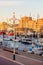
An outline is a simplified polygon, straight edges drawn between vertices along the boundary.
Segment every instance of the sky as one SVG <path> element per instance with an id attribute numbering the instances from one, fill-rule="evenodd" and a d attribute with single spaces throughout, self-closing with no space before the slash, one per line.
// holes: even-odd
<path id="1" fill-rule="evenodd" d="M 33 18 L 37 18 L 37 15 L 39 15 L 39 17 L 43 17 L 43 0 L 0 0 L 0 21 L 3 20 L 7 19 L 8 18 L 12 17 L 13 13 L 14 12 L 15 12 L 15 16 L 18 18 L 22 17 L 23 16 L 29 16 L 27 17 L 32 16 Z"/>

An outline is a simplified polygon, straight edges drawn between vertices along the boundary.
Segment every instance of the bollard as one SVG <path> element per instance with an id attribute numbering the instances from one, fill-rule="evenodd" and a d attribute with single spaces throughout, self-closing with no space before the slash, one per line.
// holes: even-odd
<path id="1" fill-rule="evenodd" d="M 15 60 L 15 54 L 13 54 L 13 60 Z"/>

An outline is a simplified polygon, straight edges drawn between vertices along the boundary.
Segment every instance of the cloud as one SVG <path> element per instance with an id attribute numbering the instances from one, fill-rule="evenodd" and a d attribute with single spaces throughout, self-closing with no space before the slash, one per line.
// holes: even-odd
<path id="1" fill-rule="evenodd" d="M 17 0 L 19 1 L 15 0 L 9 1 L 11 0 L 7 1 L 0 1 L 0 5 L 1 7 L 6 6 L 17 6 L 22 4 L 23 2 L 23 0 Z"/>

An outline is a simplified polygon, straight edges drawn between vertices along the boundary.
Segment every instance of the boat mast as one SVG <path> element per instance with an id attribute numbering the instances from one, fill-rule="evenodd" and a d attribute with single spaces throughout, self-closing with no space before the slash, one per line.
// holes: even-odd
<path id="1" fill-rule="evenodd" d="M 24 24 L 25 30 L 25 38 L 26 36 L 26 15 L 25 18 L 25 24 L 24 22 L 25 26 Z"/>
<path id="2" fill-rule="evenodd" d="M 39 41 L 40 37 L 40 33 L 39 35 L 40 31 L 38 24 L 39 15 L 37 15 L 37 24 L 36 22 L 37 28 L 37 43 L 41 44 L 40 43 L 40 39 Z"/>
<path id="3" fill-rule="evenodd" d="M 15 12 L 13 12 L 13 18 L 14 30 L 14 35 L 16 39 L 16 34 L 15 23 L 16 18 L 15 17 Z"/>

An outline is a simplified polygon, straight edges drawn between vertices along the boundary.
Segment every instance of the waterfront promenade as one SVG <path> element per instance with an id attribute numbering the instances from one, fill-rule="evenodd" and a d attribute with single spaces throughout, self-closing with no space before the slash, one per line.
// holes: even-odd
<path id="1" fill-rule="evenodd" d="M 20 62 L 14 61 L 10 59 L 0 55 L 0 65 L 25 65 L 21 63 Z"/>
<path id="2" fill-rule="evenodd" d="M 34 54 L 29 54 L 25 52 L 18 52 L 18 54 L 16 54 L 16 58 L 15 61 L 19 62 L 25 65 L 43 65 L 43 56 L 39 56 Z M 0 50 L 0 57 L 3 56 L 9 59 L 13 60 L 13 53 L 6 51 L 5 51 L 1 49 Z M 0 59 L 1 61 L 1 57 Z"/>

